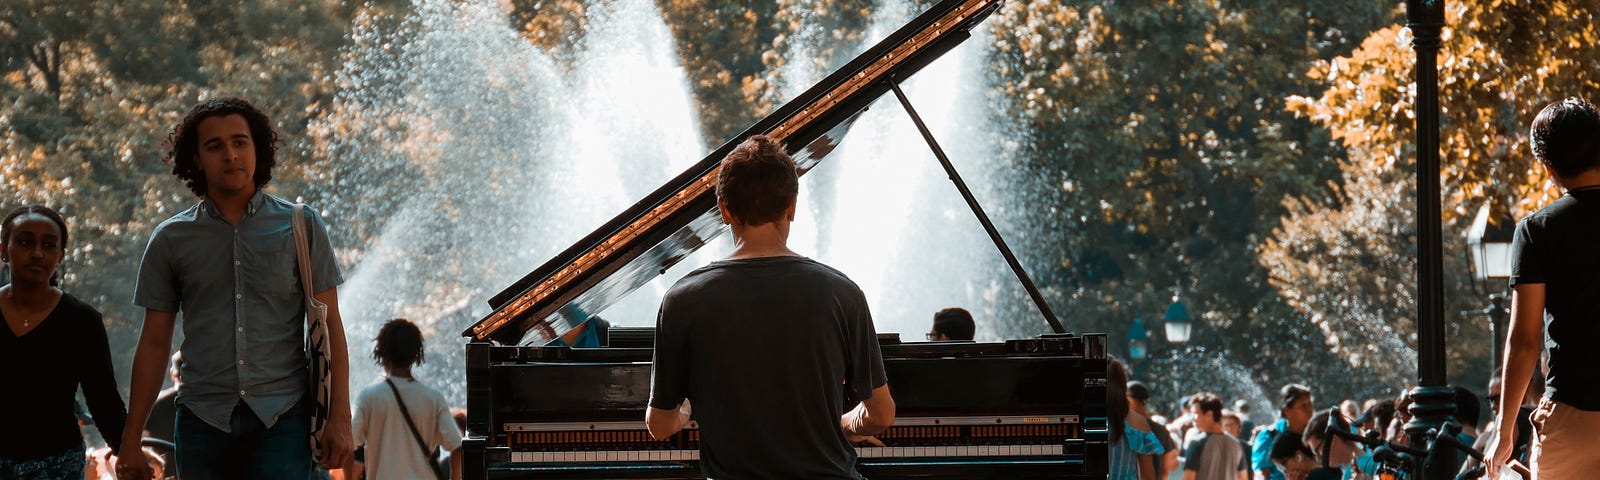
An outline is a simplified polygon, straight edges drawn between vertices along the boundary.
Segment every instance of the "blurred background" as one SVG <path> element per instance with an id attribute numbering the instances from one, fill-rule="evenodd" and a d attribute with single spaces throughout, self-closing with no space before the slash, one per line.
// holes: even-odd
<path id="1" fill-rule="evenodd" d="M 61 210 L 72 228 L 63 289 L 102 309 L 124 390 L 142 314 L 131 302 L 136 267 L 153 226 L 197 201 L 162 161 L 165 135 L 198 100 L 220 95 L 245 95 L 273 115 L 283 141 L 269 194 L 312 204 L 326 217 L 347 282 L 339 289 L 357 387 L 378 378 L 369 354 L 378 324 L 397 316 L 422 325 L 430 348 L 418 375 L 464 403 L 460 332 L 490 311 L 484 301 L 933 4 L 927 0 L 417 0 L 333 1 L 5 0 L 0 18 L 0 207 L 41 203 Z M 1260 421 L 1272 416 L 1275 390 L 1287 381 L 1311 384 L 1320 399 L 1391 397 L 1415 382 L 1415 202 L 1412 52 L 1400 2 L 1328 0 L 1039 1 L 1009 1 L 964 44 L 910 80 L 907 91 L 1070 332 L 1103 332 L 1163 405 L 1197 389 L 1248 400 Z M 1596 1 L 1451 0 L 1440 61 L 1447 331 L 1450 380 L 1482 394 L 1493 360 L 1490 316 L 1477 314 L 1506 283 L 1476 278 L 1465 234 L 1485 204 L 1494 222 L 1511 222 L 1559 195 L 1529 154 L 1525 128 L 1541 106 L 1569 95 L 1591 95 L 1597 85 Z M 803 178 L 795 250 L 840 268 L 867 291 L 879 330 L 919 340 L 938 309 L 961 305 L 976 315 L 978 340 L 1029 337 L 1049 330 L 892 98 L 873 105 L 833 157 Z M 682 271 L 673 271 L 602 315 L 619 325 L 652 325 L 658 297 Z M 716 243 L 679 267 L 704 265 L 728 248 Z"/>

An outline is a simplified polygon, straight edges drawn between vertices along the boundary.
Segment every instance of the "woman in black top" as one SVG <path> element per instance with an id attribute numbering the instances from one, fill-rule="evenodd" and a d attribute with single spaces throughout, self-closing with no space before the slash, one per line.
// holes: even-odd
<path id="1" fill-rule="evenodd" d="M 83 479 L 86 448 L 75 415 L 75 393 L 81 385 L 90 411 L 103 438 L 110 442 L 113 452 L 118 451 L 126 412 L 114 379 L 107 337 L 99 311 L 57 288 L 59 267 L 68 237 L 66 225 L 59 214 L 44 206 L 27 206 L 11 211 L 0 224 L 0 257 L 10 274 L 10 283 L 0 288 L 0 314 L 5 326 L 0 335 L 0 385 L 7 389 L 0 397 L 0 479 Z"/>

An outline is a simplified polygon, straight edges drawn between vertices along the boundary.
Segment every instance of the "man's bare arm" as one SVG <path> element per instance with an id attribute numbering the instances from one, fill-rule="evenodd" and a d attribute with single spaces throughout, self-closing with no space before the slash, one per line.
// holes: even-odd
<path id="1" fill-rule="evenodd" d="M 160 389 L 170 356 L 176 313 L 146 309 L 142 328 L 132 366 L 128 417 L 124 427 L 118 463 L 129 470 L 130 478 L 148 478 L 151 474 L 147 463 L 135 460 L 144 458 L 141 443 L 145 427 L 152 408 Z"/>
<path id="2" fill-rule="evenodd" d="M 1497 438 L 1490 442 L 1491 447 L 1486 456 L 1485 462 L 1491 474 L 1498 474 L 1500 467 L 1510 460 L 1516 434 L 1516 419 L 1542 348 L 1545 299 L 1545 284 L 1521 284 L 1514 287 L 1512 302 L 1513 315 L 1510 331 L 1507 337 L 1501 385 L 1500 402 L 1496 418 Z"/>
<path id="3" fill-rule="evenodd" d="M 883 385 L 873 389 L 871 396 L 841 417 L 840 425 L 844 432 L 849 435 L 866 436 L 878 434 L 892 425 L 895 417 L 895 405 L 887 385 Z"/>

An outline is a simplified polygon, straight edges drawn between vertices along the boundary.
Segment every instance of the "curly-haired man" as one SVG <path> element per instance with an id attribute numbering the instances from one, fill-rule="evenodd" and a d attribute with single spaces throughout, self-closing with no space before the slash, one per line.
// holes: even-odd
<path id="1" fill-rule="evenodd" d="M 146 311 L 132 372 L 129 421 L 122 458 L 132 458 L 140 444 L 138 436 L 150 412 L 170 350 L 178 312 L 183 312 L 183 367 L 174 432 L 177 448 L 176 476 L 187 480 L 310 478 L 315 469 L 308 437 L 310 426 L 308 357 L 304 346 L 305 310 L 292 225 L 294 204 L 261 191 L 271 179 L 279 141 L 269 118 L 251 103 L 235 97 L 211 98 L 194 107 L 166 138 L 172 170 L 199 198 L 199 202 L 156 226 L 142 259 L 133 300 Z M 346 347 L 335 288 L 343 282 L 321 216 L 308 207 L 303 214 L 307 226 L 313 297 L 329 306 L 327 317 L 332 369 L 330 414 L 321 442 L 323 467 L 336 468 L 348 462 L 352 448 Z M 120 478 L 148 478 L 149 472 L 137 461 L 118 465 Z"/>

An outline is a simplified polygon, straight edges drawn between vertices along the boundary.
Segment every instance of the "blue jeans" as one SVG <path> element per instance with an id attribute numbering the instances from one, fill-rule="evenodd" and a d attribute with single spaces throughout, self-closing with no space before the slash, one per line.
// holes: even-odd
<path id="1" fill-rule="evenodd" d="M 176 441 L 176 474 L 185 480 L 273 479 L 312 479 L 313 463 L 308 440 L 310 419 L 304 407 L 298 405 L 280 418 L 270 429 L 245 404 L 239 403 L 231 415 L 231 433 L 216 429 L 183 406 L 178 406 L 175 424 L 174 437 Z"/>

